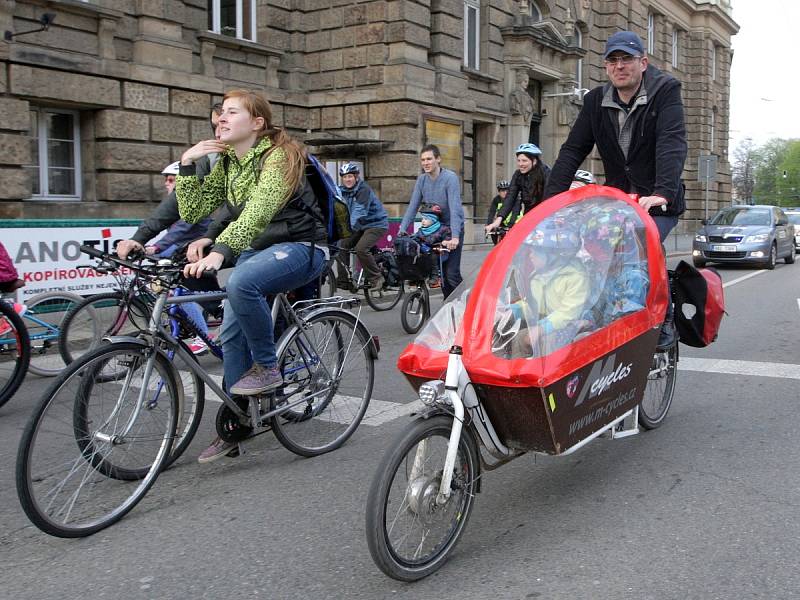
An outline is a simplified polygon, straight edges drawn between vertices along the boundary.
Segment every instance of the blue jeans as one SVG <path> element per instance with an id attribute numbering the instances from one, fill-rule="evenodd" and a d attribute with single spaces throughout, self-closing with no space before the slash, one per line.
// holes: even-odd
<path id="1" fill-rule="evenodd" d="M 661 243 L 663 244 L 671 230 L 678 224 L 678 216 L 673 216 L 659 215 L 657 216 L 652 216 L 658 229 Z"/>
<path id="2" fill-rule="evenodd" d="M 277 363 L 273 320 L 265 296 L 288 291 L 304 285 L 320 276 L 324 263 L 324 252 L 316 247 L 311 258 L 311 247 L 298 243 L 287 242 L 273 245 L 263 250 L 246 250 L 239 257 L 226 287 L 228 293 L 220 335 L 224 356 L 223 367 L 226 391 L 230 389 L 254 363 L 272 369 Z"/>
<path id="3" fill-rule="evenodd" d="M 463 232 L 459 239 L 459 244 L 455 250 L 451 250 L 448 255 L 442 266 L 442 290 L 444 298 L 447 298 L 452 292 L 462 281 L 462 277 L 460 271 L 461 256 L 464 242 Z"/>
<path id="4" fill-rule="evenodd" d="M 208 334 L 208 326 L 201 307 L 197 302 L 191 302 L 182 304 L 183 310 L 200 332 L 206 335 Z"/>

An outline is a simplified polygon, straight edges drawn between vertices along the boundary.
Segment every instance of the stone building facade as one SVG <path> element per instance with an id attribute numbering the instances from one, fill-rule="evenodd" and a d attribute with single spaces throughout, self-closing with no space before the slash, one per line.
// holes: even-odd
<path id="1" fill-rule="evenodd" d="M 360 160 L 367 178 L 394 215 L 401 215 L 418 173 L 418 151 L 425 142 L 435 142 L 443 149 L 445 164 L 459 172 L 467 215 L 483 217 L 497 180 L 509 178 L 514 169 L 513 148 L 522 141 L 534 141 L 543 149 L 545 162 L 552 163 L 580 107 L 582 90 L 605 82 L 602 54 L 605 39 L 617 29 L 635 29 L 650 47 L 651 62 L 682 80 L 690 147 L 685 176 L 690 217 L 700 217 L 705 190 L 697 181 L 697 156 L 717 154 L 719 175 L 710 190 L 711 206 L 729 201 L 731 186 L 727 150 L 731 38 L 737 30 L 728 0 L 4 0 L 0 5 L 0 27 L 17 35 L 0 46 L 0 218 L 139 217 L 163 197 L 161 170 L 191 144 L 210 136 L 208 109 L 228 89 L 244 87 L 263 91 L 273 104 L 276 122 L 292 131 L 333 167 L 341 160 Z M 31 33 L 44 13 L 55 13 L 56 19 L 46 30 Z M 599 173 L 600 162 L 590 159 L 585 166 Z"/>

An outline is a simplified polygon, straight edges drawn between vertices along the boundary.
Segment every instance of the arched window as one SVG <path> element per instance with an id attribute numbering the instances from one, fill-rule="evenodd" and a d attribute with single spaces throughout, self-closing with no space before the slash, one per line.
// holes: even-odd
<path id="1" fill-rule="evenodd" d="M 576 82 L 578 88 L 583 88 L 582 76 L 583 60 L 579 57 L 577 61 L 575 74 Z M 578 48 L 582 48 L 582 33 L 578 27 L 574 27 L 573 39 L 574 39 L 573 45 Z"/>
<path id="2" fill-rule="evenodd" d="M 535 2 L 532 0 L 529 2 L 531 21 L 536 22 L 543 20 L 543 16 L 541 11 Z"/>

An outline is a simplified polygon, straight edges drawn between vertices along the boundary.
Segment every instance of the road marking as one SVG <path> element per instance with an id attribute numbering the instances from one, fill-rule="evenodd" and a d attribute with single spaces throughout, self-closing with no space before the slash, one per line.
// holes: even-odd
<path id="1" fill-rule="evenodd" d="M 756 276 L 761 275 L 767 272 L 766 270 L 759 270 L 761 271 L 756 271 L 740 277 L 730 281 L 723 284 L 723 288 L 726 288 Z"/>
<path id="2" fill-rule="evenodd" d="M 800 365 L 796 364 L 720 359 L 709 359 L 703 358 L 681 357 L 678 362 L 678 369 L 688 371 L 698 371 L 712 373 L 794 379 L 800 380 Z"/>
<path id="3" fill-rule="evenodd" d="M 800 310 L 800 298 L 797 299 L 798 307 Z"/>

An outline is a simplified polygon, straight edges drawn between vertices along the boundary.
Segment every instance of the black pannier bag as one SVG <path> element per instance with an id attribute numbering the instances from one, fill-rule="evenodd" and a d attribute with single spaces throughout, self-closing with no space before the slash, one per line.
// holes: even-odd
<path id="1" fill-rule="evenodd" d="M 432 274 L 436 258 L 431 252 L 423 253 L 418 242 L 412 238 L 406 236 L 402 236 L 395 239 L 394 244 L 395 256 L 396 256 L 401 278 L 408 281 L 419 281 L 429 278 Z"/>
<path id="2" fill-rule="evenodd" d="M 716 340 L 722 318 L 725 313 L 723 286 L 721 278 L 717 271 L 711 267 L 698 269 L 682 260 L 676 268 L 672 280 L 672 291 L 675 308 L 674 319 L 681 343 L 695 347 L 705 347 Z"/>

